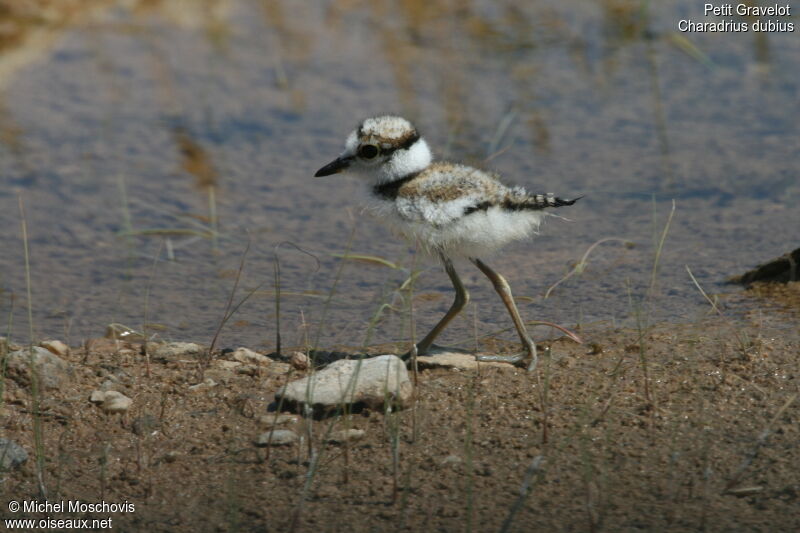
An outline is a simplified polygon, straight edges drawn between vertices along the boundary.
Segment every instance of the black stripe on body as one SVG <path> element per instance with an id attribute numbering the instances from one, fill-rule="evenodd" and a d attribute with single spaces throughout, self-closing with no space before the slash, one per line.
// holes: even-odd
<path id="1" fill-rule="evenodd" d="M 465 216 L 479 211 L 486 211 L 494 205 L 490 201 L 485 201 L 473 206 L 469 206 L 465 208 L 463 213 Z"/>
<path id="2" fill-rule="evenodd" d="M 399 193 L 399 189 L 405 184 L 412 180 L 420 174 L 420 172 L 414 172 L 399 179 L 386 183 L 375 185 L 372 190 L 374 195 L 387 200 L 395 200 Z"/>
<path id="3" fill-rule="evenodd" d="M 469 206 L 465 208 L 463 213 L 465 216 L 476 212 L 485 211 L 492 207 L 497 206 L 509 211 L 536 210 L 540 210 L 552 207 L 560 207 L 573 205 L 581 197 L 571 200 L 566 200 L 550 195 L 531 195 L 519 201 L 515 201 L 510 199 L 506 199 L 502 202 L 497 204 L 487 201 L 482 202 L 473 206 Z"/>
<path id="4" fill-rule="evenodd" d="M 571 200 L 562 199 L 551 195 L 544 195 L 538 194 L 528 196 L 519 201 L 508 199 L 504 200 L 501 206 L 504 209 L 512 211 L 529 210 L 539 210 L 552 207 L 560 207 L 573 205 L 581 197 Z"/>

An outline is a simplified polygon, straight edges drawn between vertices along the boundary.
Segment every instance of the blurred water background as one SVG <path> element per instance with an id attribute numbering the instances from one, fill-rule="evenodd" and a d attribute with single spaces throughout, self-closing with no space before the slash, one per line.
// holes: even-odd
<path id="1" fill-rule="evenodd" d="M 344 176 L 315 180 L 312 173 L 339 153 L 346 134 L 364 117 L 393 111 L 413 119 L 438 156 L 484 166 L 533 191 L 585 197 L 559 219 L 548 219 L 540 236 L 486 260 L 510 280 L 524 317 L 570 324 L 633 324 L 648 290 L 647 320 L 684 322 L 704 316 L 711 309 L 688 275 L 686 265 L 709 294 L 727 294 L 735 317 L 761 304 L 740 302 L 724 279 L 798 246 L 800 187 L 797 156 L 800 151 L 800 42 L 797 32 L 680 33 L 679 20 L 712 21 L 699 1 L 434 1 L 144 0 L 47 3 L 0 2 L 0 317 L 9 321 L 13 340 L 27 340 L 27 298 L 19 200 L 23 201 L 28 234 L 35 336 L 78 341 L 103 334 L 106 323 L 117 322 L 169 339 L 209 342 L 222 318 L 244 251 L 250 244 L 234 301 L 253 293 L 224 327 L 221 345 L 275 348 L 275 250 L 281 259 L 281 329 L 286 345 L 317 338 L 326 346 L 410 339 L 408 301 L 399 290 L 414 268 L 423 270 L 414 285 L 414 321 L 424 333 L 450 305 L 449 280 L 435 263 L 415 258 L 414 249 L 357 207 L 362 183 Z M 488 281 L 470 265 L 460 267 L 475 300 L 442 339 L 453 343 L 511 325 Z M 591 253 L 584 271 L 559 284 L 545 301 L 544 292 L 569 272 L 591 246 L 604 239 Z M 339 274 L 340 256 L 349 250 L 391 263 L 347 261 Z M 674 201 L 675 209 L 664 241 L 652 290 L 654 259 Z M 327 314 L 325 301 L 336 284 Z"/>

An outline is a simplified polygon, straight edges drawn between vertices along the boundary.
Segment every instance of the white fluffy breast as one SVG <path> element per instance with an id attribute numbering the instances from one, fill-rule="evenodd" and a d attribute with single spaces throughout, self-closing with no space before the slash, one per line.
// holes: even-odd
<path id="1" fill-rule="evenodd" d="M 497 205 L 485 210 L 464 214 L 465 208 L 475 204 L 474 200 L 467 197 L 445 202 L 433 202 L 424 198 L 412 201 L 407 199 L 388 200 L 370 196 L 367 210 L 412 241 L 417 241 L 430 253 L 441 251 L 450 256 L 473 258 L 485 257 L 512 241 L 524 239 L 538 232 L 539 226 L 548 213 L 540 211 L 508 211 Z"/>

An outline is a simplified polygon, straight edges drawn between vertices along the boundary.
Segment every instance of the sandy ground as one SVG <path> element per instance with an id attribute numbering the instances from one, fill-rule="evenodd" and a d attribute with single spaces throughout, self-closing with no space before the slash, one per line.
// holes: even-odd
<path id="1" fill-rule="evenodd" d="M 697 16 L 703 4 L 686 0 L 653 4 L 644 19 L 638 2 L 494 3 L 404 2 L 401 18 L 388 16 L 390 2 L 334 2 L 329 6 L 283 2 L 90 2 L 104 9 L 89 17 L 85 1 L 0 1 L 0 224 L 1 311 L 16 342 L 28 337 L 27 306 L 31 307 L 38 336 L 60 336 L 72 345 L 73 376 L 66 385 L 37 397 L 8 377 L 2 380 L 0 435 L 24 447 L 28 461 L 0 475 L 0 518 L 112 519 L 116 531 L 800 531 L 800 436 L 798 283 L 731 294 L 721 281 L 793 246 L 779 227 L 797 227 L 796 110 L 797 41 L 790 35 L 696 35 L 676 41 L 673 28 L 680 17 Z M 243 292 L 265 285 L 224 329 L 219 346 L 274 350 L 273 250 L 287 240 L 315 254 L 282 248 L 284 344 L 295 343 L 322 322 L 322 346 L 354 354 L 368 327 L 378 308 L 399 303 L 413 263 L 408 246 L 358 215 L 354 181 L 314 182 L 313 172 L 335 155 L 358 114 L 389 110 L 413 114 L 440 156 L 481 163 L 495 141 L 503 141 L 489 167 L 537 190 L 587 195 L 566 220 L 554 220 L 534 243 L 514 247 L 491 264 L 511 279 L 524 316 L 581 325 L 584 346 L 557 340 L 534 374 L 510 368 L 420 371 L 413 406 L 397 412 L 370 411 L 322 420 L 297 419 L 285 426 L 303 436 L 301 444 L 261 448 L 253 444 L 275 415 L 269 412 L 275 390 L 301 373 L 282 363 L 231 366 L 230 352 L 218 349 L 202 377 L 195 360 L 147 363 L 138 344 L 82 339 L 99 334 L 107 320 L 144 325 L 164 339 L 209 342 L 225 308 L 243 249 L 253 240 L 241 287 Z M 475 305 L 442 336 L 445 343 L 496 330 L 508 322 L 503 307 L 477 271 L 464 269 Z M 431 326 L 451 302 L 446 277 L 436 268 L 419 277 L 414 317 L 418 330 Z M 133 503 L 128 513 L 11 513 L 9 502 L 41 500 L 43 489 L 50 501 Z M 88 399 L 103 384 L 134 399 L 126 414 L 106 414 Z M 347 265 L 337 281 L 339 258 L 353 227 L 352 251 L 382 257 L 404 268 Z M 19 194 L 25 201 L 30 239 L 33 301 L 28 301 L 19 232 Z M 370 343 L 406 338 L 407 314 L 386 311 Z M 546 301 L 541 297 L 595 242 L 616 238 L 593 254 L 586 272 L 567 281 Z M 661 298 L 644 313 L 653 323 L 638 329 L 634 300 L 650 289 L 657 269 Z M 687 276 L 687 265 L 712 299 L 727 298 L 725 316 L 706 317 L 710 307 Z M 652 241 L 663 231 L 674 198 L 678 208 L 656 270 Z M 325 435 L 343 428 L 364 429 L 364 439 L 328 445 Z M 517 346 L 491 339 L 480 348 L 506 354 Z M 404 347 L 383 344 L 369 353 L 400 352 Z M 330 311 L 319 304 L 338 282 Z M 216 174 L 215 197 L 200 180 Z"/>
<path id="2" fill-rule="evenodd" d="M 284 426 L 304 436 L 300 444 L 259 449 L 253 442 L 275 415 L 267 412 L 279 385 L 302 374 L 283 363 L 225 369 L 230 352 L 218 353 L 206 373 L 217 386 L 191 389 L 200 379 L 196 361 L 151 362 L 149 375 L 139 346 L 100 339 L 71 352 L 74 380 L 42 398 L 44 484 L 50 501 L 135 503 L 133 513 L 94 513 L 93 518 L 112 518 L 115 530 L 296 531 L 533 531 L 790 531 L 800 529 L 800 405 L 797 380 L 800 370 L 798 335 L 770 326 L 762 315 L 744 325 L 717 318 L 686 325 L 657 325 L 640 332 L 599 326 L 584 328 L 585 345 L 557 339 L 535 373 L 513 368 L 482 368 L 477 371 L 427 370 L 419 372 L 414 406 L 399 412 L 370 411 L 322 420 L 299 419 Z M 6 378 L 2 416 L 3 435 L 21 444 L 32 455 L 26 464 L 3 475 L 4 499 L 37 499 L 30 393 Z M 109 416 L 88 401 L 89 395 L 105 381 L 134 400 L 129 413 Z M 345 428 L 364 429 L 364 439 L 344 444 L 325 444 L 329 432 Z M 515 348 L 489 343 L 482 348 L 503 352 Z M 42 515 L 2 511 L 4 518 Z M 392 349 L 385 346 L 370 351 L 378 354 Z"/>

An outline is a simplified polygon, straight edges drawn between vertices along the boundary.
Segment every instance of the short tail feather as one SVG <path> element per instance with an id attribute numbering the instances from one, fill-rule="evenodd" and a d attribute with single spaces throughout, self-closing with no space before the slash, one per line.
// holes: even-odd
<path id="1" fill-rule="evenodd" d="M 547 208 L 568 206 L 572 205 L 583 197 L 582 196 L 571 200 L 559 198 L 552 194 L 537 194 L 533 195 L 529 195 L 520 200 L 509 198 L 504 202 L 503 207 L 510 210 L 539 210 Z"/>

